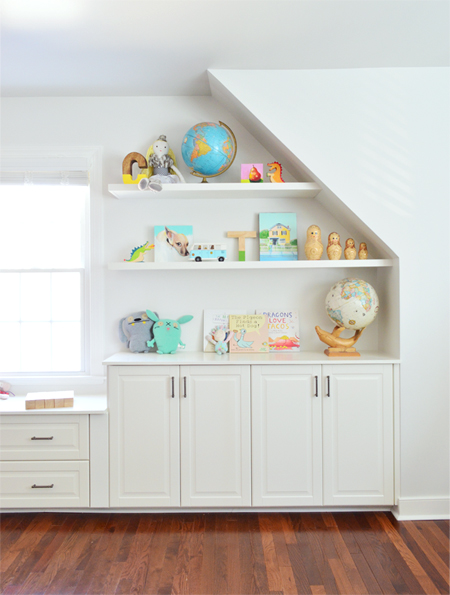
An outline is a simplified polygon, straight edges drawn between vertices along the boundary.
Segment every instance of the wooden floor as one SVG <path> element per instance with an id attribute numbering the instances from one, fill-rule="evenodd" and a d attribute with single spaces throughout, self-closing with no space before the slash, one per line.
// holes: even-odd
<path id="1" fill-rule="evenodd" d="M 199 514 L 107 514 L 5 513 L 1 519 L 1 591 L 4 595 L 19 594 L 129 594 L 133 593 L 160 594 L 180 593 L 201 594 L 339 594 L 420 594 L 449 593 L 449 521 L 397 522 L 390 513 L 301 513 L 289 514 L 267 513 Z"/>

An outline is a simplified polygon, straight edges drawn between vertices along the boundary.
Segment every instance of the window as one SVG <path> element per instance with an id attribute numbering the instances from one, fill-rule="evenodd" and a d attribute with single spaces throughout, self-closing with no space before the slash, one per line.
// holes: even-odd
<path id="1" fill-rule="evenodd" d="M 62 157 L 47 158 L 42 168 L 42 155 L 36 157 L 34 169 L 32 156 L 28 158 L 27 171 L 15 171 L 2 163 L 0 203 L 2 225 L 0 232 L 0 377 L 41 376 L 80 376 L 92 374 L 92 335 L 90 301 L 92 288 L 91 277 L 91 199 L 90 168 L 87 159 L 76 166 L 81 169 L 55 169 Z"/>

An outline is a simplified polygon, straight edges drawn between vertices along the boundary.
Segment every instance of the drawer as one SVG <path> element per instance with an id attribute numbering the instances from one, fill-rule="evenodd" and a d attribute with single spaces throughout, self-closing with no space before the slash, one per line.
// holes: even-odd
<path id="1" fill-rule="evenodd" d="M 89 428 L 88 415 L 56 415 L 26 414 L 22 415 L 3 416 L 0 420 L 0 460 L 7 461 L 46 460 L 89 460 Z"/>
<path id="2" fill-rule="evenodd" d="M 50 507 L 54 508 L 89 507 L 89 461 L 52 461 L 40 462 L 28 461 L 26 462 L 0 462 L 0 505 L 4 508 L 37 508 Z"/>

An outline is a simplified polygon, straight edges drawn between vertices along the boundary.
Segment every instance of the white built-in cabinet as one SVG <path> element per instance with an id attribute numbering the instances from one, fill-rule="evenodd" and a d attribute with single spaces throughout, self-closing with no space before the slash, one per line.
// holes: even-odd
<path id="1" fill-rule="evenodd" d="M 109 384 L 110 414 L 110 504 L 115 507 L 214 506 L 251 506 L 250 370 L 248 366 L 121 366 L 110 368 Z"/>
<path id="2" fill-rule="evenodd" d="M 388 506 L 394 503 L 393 387 L 392 364 L 342 365 L 278 364 L 276 365 L 126 365 L 109 367 L 110 441 L 110 506 L 115 507 L 229 507 Z"/>

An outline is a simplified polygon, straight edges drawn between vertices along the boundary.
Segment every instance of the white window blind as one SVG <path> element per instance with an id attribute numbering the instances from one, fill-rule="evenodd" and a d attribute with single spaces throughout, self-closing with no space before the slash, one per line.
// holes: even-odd
<path id="1" fill-rule="evenodd" d="M 10 374 L 69 374 L 86 372 L 86 276 L 88 267 L 89 171 L 2 171 L 0 177 L 0 215 L 2 223 L 0 234 L 0 378 Z"/>

